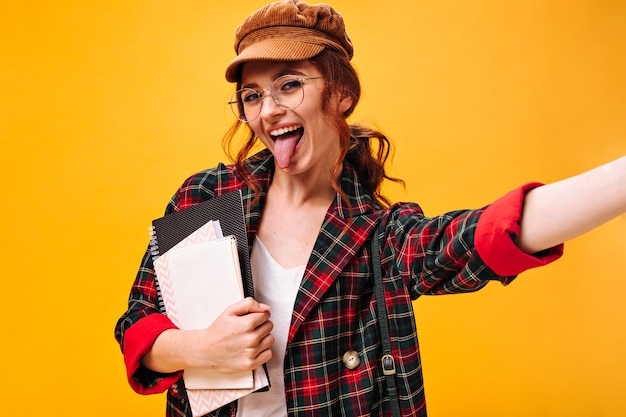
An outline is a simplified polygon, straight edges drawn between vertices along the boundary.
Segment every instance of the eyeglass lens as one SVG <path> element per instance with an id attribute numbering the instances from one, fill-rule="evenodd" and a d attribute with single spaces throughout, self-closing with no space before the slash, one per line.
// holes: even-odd
<path id="1" fill-rule="evenodd" d="M 229 103 L 233 112 L 238 119 L 244 122 L 254 121 L 259 115 L 261 110 L 266 91 L 269 91 L 276 105 L 285 110 L 292 110 L 299 106 L 302 102 L 304 97 L 303 82 L 307 79 L 291 75 L 285 75 L 276 79 L 272 84 L 271 88 L 262 90 L 255 90 L 251 88 L 244 88 L 234 93 Z"/>

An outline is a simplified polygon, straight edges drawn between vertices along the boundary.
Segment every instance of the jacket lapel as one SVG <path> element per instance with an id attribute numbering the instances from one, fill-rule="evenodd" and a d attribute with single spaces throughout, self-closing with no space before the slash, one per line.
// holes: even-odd
<path id="1" fill-rule="evenodd" d="M 307 265 L 296 299 L 288 339 L 288 344 L 292 341 L 305 319 L 335 281 L 344 268 L 370 236 L 380 215 L 379 207 L 361 185 L 352 167 L 345 164 L 342 179 L 342 188 L 350 204 L 346 205 L 338 194 L 327 212 Z"/>

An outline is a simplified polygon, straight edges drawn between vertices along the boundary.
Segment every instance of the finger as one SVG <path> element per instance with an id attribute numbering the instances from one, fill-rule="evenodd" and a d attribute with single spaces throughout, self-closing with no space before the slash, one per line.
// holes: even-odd
<path id="1" fill-rule="evenodd" d="M 265 350 L 270 350 L 274 343 L 275 339 L 271 334 L 268 334 L 261 340 L 259 344 L 259 348 L 261 352 Z"/>
<path id="2" fill-rule="evenodd" d="M 258 348 L 254 361 L 259 366 L 264 363 L 268 362 L 272 356 L 271 346 L 272 347 L 274 343 L 274 338 L 272 335 L 268 335 L 259 343 Z"/>
<path id="3" fill-rule="evenodd" d="M 265 320 L 257 326 L 255 328 L 255 332 L 259 334 L 262 338 L 263 337 L 271 333 L 274 327 L 273 322 L 269 320 Z"/>
<path id="4" fill-rule="evenodd" d="M 268 305 L 260 303 L 250 297 L 248 297 L 235 303 L 228 307 L 225 311 L 233 315 L 242 316 L 251 313 L 269 313 L 270 308 Z"/>
<path id="5" fill-rule="evenodd" d="M 247 332 L 253 335 L 259 340 L 262 337 L 270 333 L 274 327 L 272 322 L 269 319 L 269 315 L 266 313 L 251 313 L 247 315 L 240 318 L 239 326 L 241 331 Z"/>
<path id="6" fill-rule="evenodd" d="M 255 368 L 255 369 L 263 364 L 268 362 L 272 357 L 272 351 L 269 349 L 265 349 L 267 350 L 262 351 L 257 357 L 255 362 L 258 364 Z"/>

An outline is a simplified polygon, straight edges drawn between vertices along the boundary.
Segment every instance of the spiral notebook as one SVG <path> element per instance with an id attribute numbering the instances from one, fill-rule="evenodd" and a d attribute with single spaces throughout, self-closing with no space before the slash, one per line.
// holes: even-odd
<path id="1" fill-rule="evenodd" d="M 222 195 L 154 220 L 151 227 L 151 236 L 150 245 L 153 261 L 166 252 L 192 233 L 210 221 L 218 221 L 224 235 L 232 235 L 236 237 L 245 297 L 253 297 L 254 293 L 246 228 L 241 191 L 237 190 Z"/>
<path id="2" fill-rule="evenodd" d="M 185 329 L 202 328 L 208 326 L 225 307 L 248 295 L 253 295 L 252 280 L 241 194 L 237 191 L 152 221 L 151 247 L 157 279 L 159 298 L 164 313 L 179 327 Z M 193 416 L 201 416 L 252 392 L 270 387 L 266 367 L 262 366 L 253 372 L 225 375 L 206 370 L 184 369 L 183 377 Z"/>

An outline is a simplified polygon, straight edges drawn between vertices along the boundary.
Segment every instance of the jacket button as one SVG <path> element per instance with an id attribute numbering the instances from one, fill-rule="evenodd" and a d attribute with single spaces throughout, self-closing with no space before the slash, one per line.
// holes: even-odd
<path id="1" fill-rule="evenodd" d="M 350 350 L 346 352 L 343 356 L 343 362 L 346 367 L 347 368 L 351 370 L 356 368 L 358 367 L 360 363 L 360 359 L 358 353 L 355 351 Z"/>

